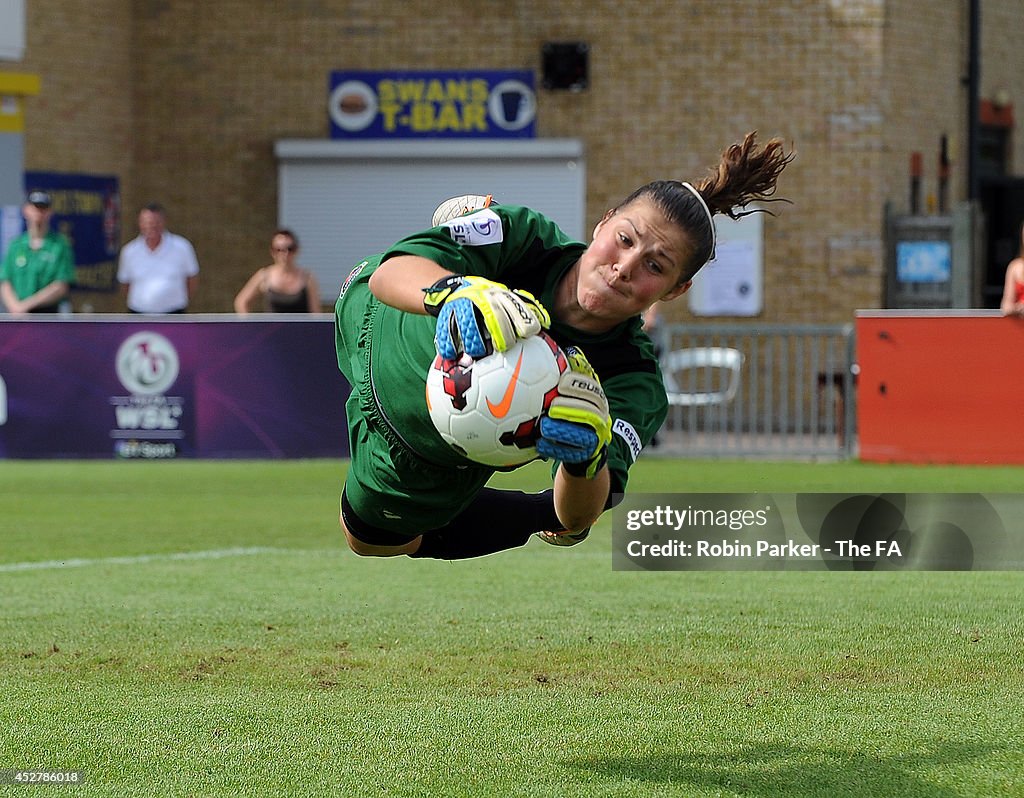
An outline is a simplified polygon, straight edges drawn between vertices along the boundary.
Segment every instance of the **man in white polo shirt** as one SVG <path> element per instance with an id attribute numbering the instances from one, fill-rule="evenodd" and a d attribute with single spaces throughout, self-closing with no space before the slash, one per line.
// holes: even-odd
<path id="1" fill-rule="evenodd" d="M 198 284 L 199 266 L 193 246 L 188 240 L 165 229 L 165 211 L 161 205 L 155 203 L 145 206 L 140 212 L 138 222 L 140 235 L 126 244 L 121 250 L 117 277 L 126 295 L 127 306 L 130 312 L 153 314 L 181 313 L 186 310 Z"/>

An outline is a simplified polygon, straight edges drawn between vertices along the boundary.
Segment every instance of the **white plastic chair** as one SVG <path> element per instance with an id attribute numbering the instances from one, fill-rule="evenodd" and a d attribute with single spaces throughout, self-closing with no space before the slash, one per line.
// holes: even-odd
<path id="1" fill-rule="evenodd" d="M 699 406 L 722 405 L 729 403 L 737 393 L 744 356 L 739 350 L 723 347 L 699 347 L 672 351 L 663 358 L 662 365 L 664 382 L 670 406 Z M 716 387 L 718 390 L 686 391 L 683 386 Z M 721 370 L 721 374 L 712 374 L 710 370 Z M 696 374 L 686 375 L 686 371 L 696 371 Z"/>

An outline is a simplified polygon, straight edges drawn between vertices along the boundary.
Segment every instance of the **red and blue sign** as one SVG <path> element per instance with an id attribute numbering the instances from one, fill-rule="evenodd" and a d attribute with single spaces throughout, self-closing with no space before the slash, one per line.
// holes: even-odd
<path id="1" fill-rule="evenodd" d="M 337 71 L 330 74 L 328 108 L 332 138 L 389 139 L 400 138 L 535 138 L 536 98 L 533 73 L 528 71 L 492 71 L 476 72 L 454 71 Z"/>

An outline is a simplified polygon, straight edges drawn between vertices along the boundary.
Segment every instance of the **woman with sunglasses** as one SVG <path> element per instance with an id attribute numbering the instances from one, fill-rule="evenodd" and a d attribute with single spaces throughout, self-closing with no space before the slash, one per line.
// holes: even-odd
<path id="1" fill-rule="evenodd" d="M 281 229 L 273 235 L 271 244 L 272 264 L 258 270 L 245 284 L 234 300 L 234 310 L 242 316 L 253 311 L 262 299 L 262 309 L 268 312 L 285 313 L 315 313 L 321 311 L 318 285 L 312 273 L 296 265 L 296 258 L 299 247 L 297 238 L 291 230 Z"/>

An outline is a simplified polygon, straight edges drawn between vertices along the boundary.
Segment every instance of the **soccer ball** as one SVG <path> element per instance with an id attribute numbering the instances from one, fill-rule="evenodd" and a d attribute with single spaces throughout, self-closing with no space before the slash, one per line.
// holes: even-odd
<path id="1" fill-rule="evenodd" d="M 560 376 L 569 369 L 567 358 L 555 341 L 542 331 L 539 335 L 517 341 L 507 352 L 496 352 L 475 360 L 464 355 L 459 360 L 446 360 L 436 356 L 427 375 L 426 400 L 431 420 L 442 438 L 457 452 L 476 463 L 494 467 L 508 467 L 521 465 L 537 458 L 536 443 L 539 437 L 539 419 L 555 397 Z"/>

